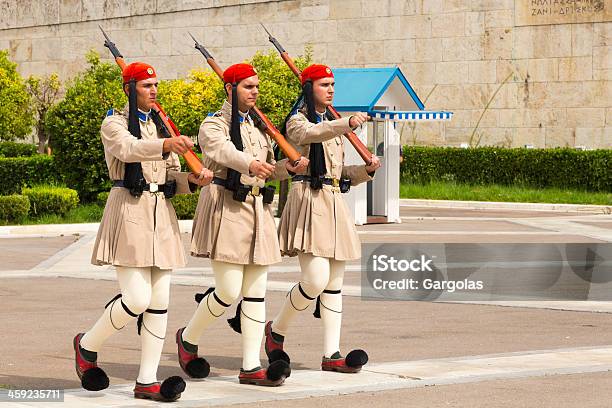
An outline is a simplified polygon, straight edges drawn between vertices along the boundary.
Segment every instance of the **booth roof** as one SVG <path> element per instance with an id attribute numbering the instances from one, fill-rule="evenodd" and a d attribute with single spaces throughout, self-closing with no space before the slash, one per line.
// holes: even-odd
<path id="1" fill-rule="evenodd" d="M 339 111 L 369 111 L 373 109 L 377 102 L 387 90 L 395 78 L 398 78 L 414 102 L 418 109 L 423 110 L 424 106 L 414 90 L 398 67 L 387 67 L 385 68 L 337 68 L 333 70 L 335 78 L 335 84 L 334 107 Z"/>

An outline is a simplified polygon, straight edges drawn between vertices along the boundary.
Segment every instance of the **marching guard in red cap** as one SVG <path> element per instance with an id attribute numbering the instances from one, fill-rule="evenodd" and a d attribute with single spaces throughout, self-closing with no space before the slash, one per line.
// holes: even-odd
<path id="1" fill-rule="evenodd" d="M 349 373 L 358 372 L 367 361 L 367 354 L 362 350 L 353 350 L 344 357 L 340 353 L 340 339 L 342 308 L 341 292 L 346 261 L 360 258 L 360 243 L 353 219 L 342 196 L 352 186 L 371 180 L 376 169 L 380 167 L 380 160 L 374 155 L 370 165 L 344 166 L 344 140 L 342 135 L 366 122 L 367 114 L 358 113 L 350 117 L 333 120 L 326 108 L 332 104 L 334 92 L 334 78 L 332 70 L 328 66 L 315 64 L 307 67 L 302 73 L 303 98 L 298 110 L 290 113 L 285 123 L 287 139 L 310 161 L 307 175 L 293 175 L 291 188 L 281 219 L 278 232 L 282 255 L 298 256 L 301 269 L 301 279 L 290 291 L 279 313 L 273 321 L 267 323 L 265 329 L 265 350 L 269 357 L 281 351 L 291 323 L 297 313 L 306 309 L 316 299 L 315 317 L 321 318 L 324 328 L 322 370 Z"/>
<path id="2" fill-rule="evenodd" d="M 77 334 L 73 341 L 76 371 L 85 389 L 95 391 L 107 388 L 109 384 L 108 376 L 97 364 L 97 354 L 107 339 L 136 318 L 141 341 L 141 363 L 133 396 L 160 401 L 176 401 L 186 387 L 182 377 L 173 376 L 160 383 L 157 379 L 157 372 L 166 332 L 171 270 L 186 265 L 176 214 L 169 199 L 175 194 L 191 193 L 197 185 L 206 186 L 212 179 L 212 172 L 204 168 L 200 174 L 181 173 L 178 154 L 183 154 L 194 146 L 189 137 L 161 138 L 158 131 L 162 123 L 155 106 L 158 82 L 154 68 L 148 64 L 136 62 L 126 66 L 123 72 L 123 87 L 129 99 L 129 105 L 121 112 L 109 111 L 101 126 L 101 136 L 110 177 L 113 181 L 93 250 L 92 263 L 96 265 L 115 265 L 120 293 L 107 304 L 102 315 L 89 331 Z"/>
<path id="3" fill-rule="evenodd" d="M 288 359 L 281 350 L 267 369 L 261 367 L 259 355 L 265 324 L 265 298 L 268 265 L 281 262 L 281 255 L 271 205 L 274 195 L 274 187 L 265 187 L 265 180 L 285 179 L 289 177 L 288 171 L 299 174 L 307 168 L 308 160 L 302 157 L 296 167 L 286 160 L 275 162 L 271 140 L 258 126 L 258 118 L 251 110 L 255 105 L 259 92 L 259 77 L 250 64 L 236 64 L 225 70 L 223 77 L 228 97 L 219 111 L 205 119 L 199 130 L 199 142 L 204 154 L 204 164 L 214 172 L 213 183 L 202 189 L 193 223 L 191 250 L 193 256 L 210 258 L 216 286 L 197 298 L 199 306 L 185 328 L 179 329 L 176 335 L 180 367 L 191 377 L 200 378 L 208 376 L 210 366 L 198 353 L 202 353 L 200 338 L 206 328 L 216 319 L 242 294 L 243 300 L 238 306 L 237 317 L 231 320 L 234 329 L 242 333 L 243 351 L 242 367 L 239 374 L 240 383 L 268 386 L 280 386 L 290 374 Z"/>

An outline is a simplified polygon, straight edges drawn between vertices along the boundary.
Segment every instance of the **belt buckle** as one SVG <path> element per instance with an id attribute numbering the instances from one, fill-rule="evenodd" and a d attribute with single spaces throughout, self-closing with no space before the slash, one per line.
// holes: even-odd
<path id="1" fill-rule="evenodd" d="M 332 181 L 332 186 L 335 187 L 339 187 L 340 183 L 339 184 L 339 179 L 335 178 L 333 178 Z"/>
<path id="2" fill-rule="evenodd" d="M 150 183 L 149 187 L 149 191 L 152 193 L 154 193 L 158 191 L 159 190 L 158 185 L 157 183 Z"/>
<path id="3" fill-rule="evenodd" d="M 258 186 L 252 186 L 250 194 L 254 196 L 256 196 L 260 195 L 260 187 Z"/>

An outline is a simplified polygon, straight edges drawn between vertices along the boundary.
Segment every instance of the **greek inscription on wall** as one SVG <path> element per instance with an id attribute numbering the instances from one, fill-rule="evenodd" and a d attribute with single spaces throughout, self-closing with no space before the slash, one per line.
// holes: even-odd
<path id="1" fill-rule="evenodd" d="M 612 21 L 612 0 L 515 0 L 515 26 L 535 25 L 558 24 L 578 23 Z"/>

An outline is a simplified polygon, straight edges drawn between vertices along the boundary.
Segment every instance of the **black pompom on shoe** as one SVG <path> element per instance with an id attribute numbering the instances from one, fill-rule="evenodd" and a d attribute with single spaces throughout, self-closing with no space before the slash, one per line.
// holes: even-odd
<path id="1" fill-rule="evenodd" d="M 81 380 L 81 384 L 83 388 L 89 391 L 99 391 L 108 388 L 109 384 L 109 379 L 106 373 L 102 369 L 98 367 L 94 367 L 85 371 L 82 376 Z"/>
<path id="2" fill-rule="evenodd" d="M 290 358 L 288 354 L 284 351 L 279 349 L 274 349 L 276 350 L 272 350 L 268 355 L 268 360 L 270 365 L 271 364 L 276 361 L 284 361 L 288 364 L 290 364 Z"/>
<path id="3" fill-rule="evenodd" d="M 179 376 L 172 376 L 163 381 L 160 388 L 160 393 L 163 397 L 169 401 L 173 401 L 177 400 L 185 389 L 186 385 L 185 381 Z"/>
<path id="4" fill-rule="evenodd" d="M 291 369 L 289 365 L 286 361 L 282 360 L 277 360 L 270 364 L 266 371 L 266 376 L 268 380 L 275 382 L 285 378 L 289 377 L 291 373 Z"/>
<path id="5" fill-rule="evenodd" d="M 200 357 L 190 361 L 186 364 L 185 370 L 188 375 L 192 378 L 204 378 L 208 376 L 210 372 L 210 366 L 208 362 L 203 358 Z"/>
<path id="6" fill-rule="evenodd" d="M 352 351 L 348 353 L 345 359 L 346 365 L 349 367 L 361 367 L 368 362 L 368 355 L 364 350 L 358 349 Z"/>

